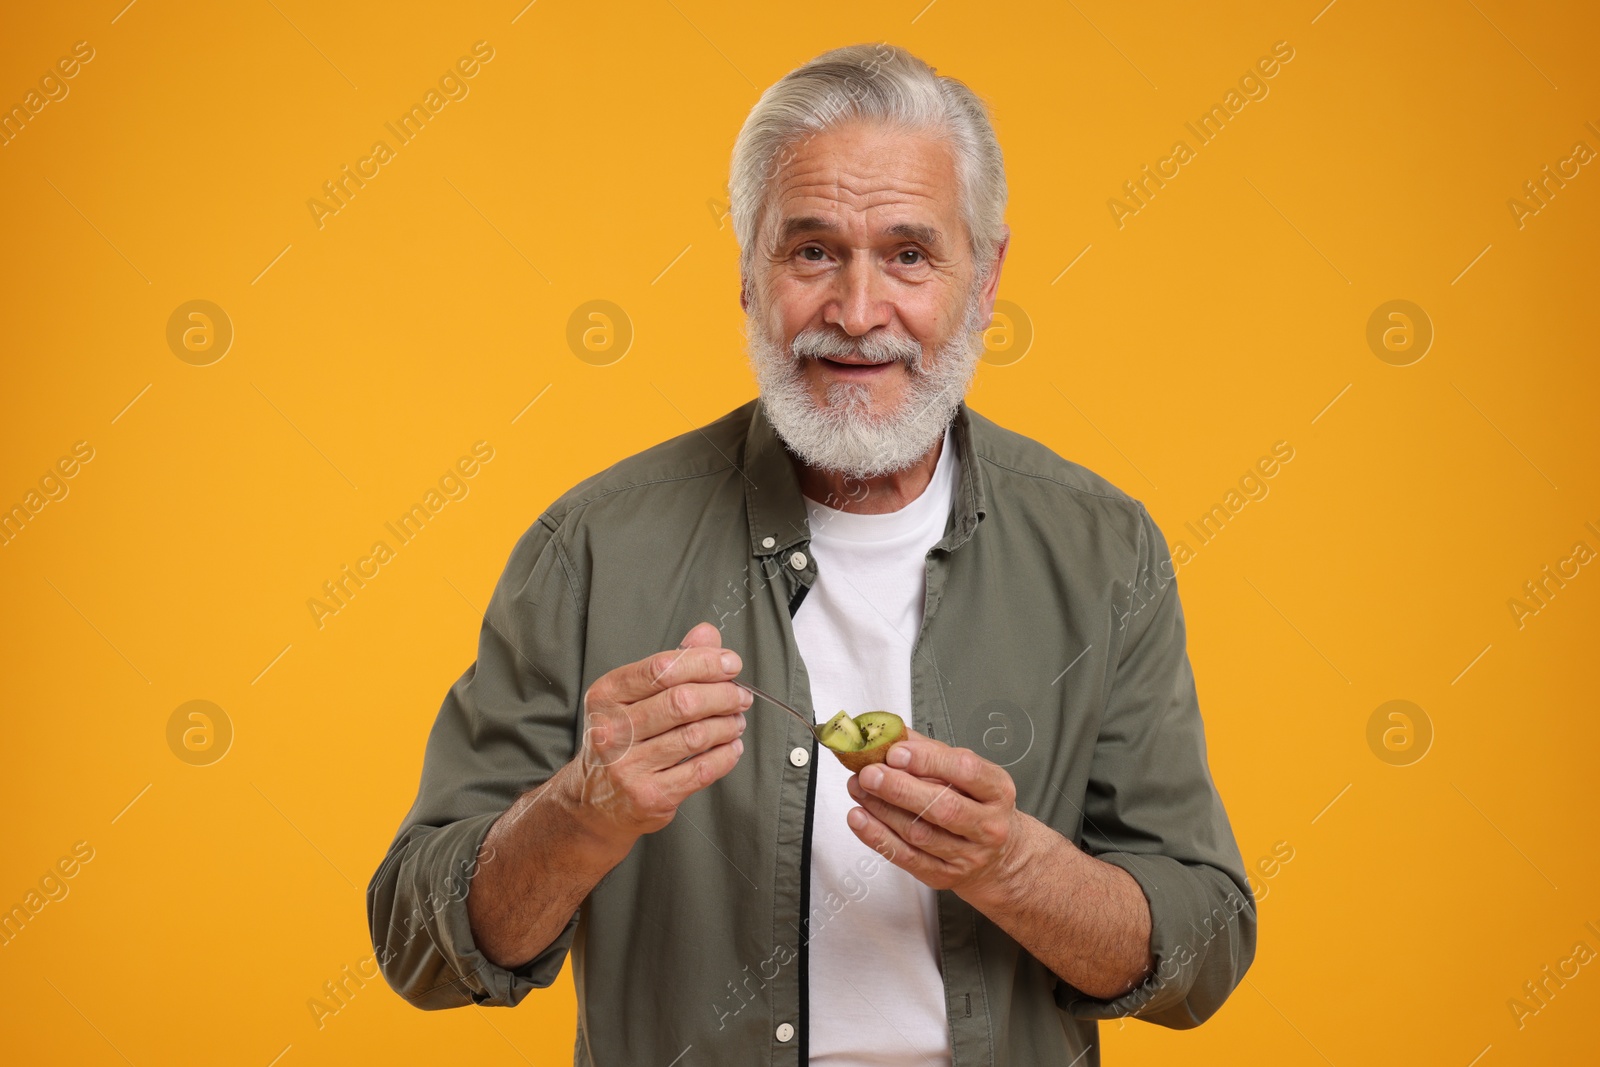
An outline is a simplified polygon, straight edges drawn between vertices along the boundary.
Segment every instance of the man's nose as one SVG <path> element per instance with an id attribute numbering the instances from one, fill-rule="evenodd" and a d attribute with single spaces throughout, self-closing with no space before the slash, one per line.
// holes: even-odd
<path id="1" fill-rule="evenodd" d="M 852 336 L 859 337 L 874 328 L 889 325 L 892 319 L 891 306 L 885 298 L 884 287 L 885 281 L 870 261 L 860 256 L 854 256 L 835 276 L 833 299 L 824 320 L 838 326 Z"/>

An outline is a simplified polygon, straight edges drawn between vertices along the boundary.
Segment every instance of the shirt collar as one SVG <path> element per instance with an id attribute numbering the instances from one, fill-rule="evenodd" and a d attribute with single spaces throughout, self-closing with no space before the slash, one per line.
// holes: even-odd
<path id="1" fill-rule="evenodd" d="M 751 554 L 758 557 L 782 554 L 810 539 L 807 513 L 792 455 L 772 424 L 760 397 L 752 401 L 753 408 L 744 448 L 744 476 Z M 974 431 L 982 429 L 963 400 L 955 413 L 953 439 L 961 461 L 954 504 L 955 520 L 948 534 L 934 547 L 952 549 L 967 541 L 987 511 L 987 490 L 984 474 L 977 461 Z"/>

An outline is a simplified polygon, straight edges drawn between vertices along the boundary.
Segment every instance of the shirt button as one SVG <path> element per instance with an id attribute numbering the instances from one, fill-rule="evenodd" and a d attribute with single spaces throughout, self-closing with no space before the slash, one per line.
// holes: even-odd
<path id="1" fill-rule="evenodd" d="M 787 1042 L 793 1038 L 795 1031 L 793 1026 L 788 1023 L 783 1023 L 778 1026 L 775 1033 L 776 1038 L 780 1042 Z"/>
<path id="2" fill-rule="evenodd" d="M 764 549 L 772 549 L 776 543 L 775 538 L 771 536 L 767 536 L 762 539 L 761 544 Z"/>
<path id="3" fill-rule="evenodd" d="M 790 566 L 797 571 L 803 570 L 807 563 L 807 556 L 802 552 L 797 551 L 789 557 Z"/>
<path id="4" fill-rule="evenodd" d="M 803 767 L 809 762 L 809 751 L 805 748 L 797 747 L 792 749 L 789 755 L 789 759 L 792 764 L 797 767 Z"/>

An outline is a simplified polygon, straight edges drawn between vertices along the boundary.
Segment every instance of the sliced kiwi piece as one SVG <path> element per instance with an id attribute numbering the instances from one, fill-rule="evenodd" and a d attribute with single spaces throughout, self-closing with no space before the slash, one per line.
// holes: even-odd
<path id="1" fill-rule="evenodd" d="M 824 745 L 837 752 L 852 752 L 861 749 L 865 743 L 862 730 L 846 711 L 842 710 L 821 728 L 820 740 Z"/>
<path id="2" fill-rule="evenodd" d="M 899 715 L 886 711 L 876 710 L 863 713 L 848 721 L 861 739 L 861 743 L 852 749 L 844 749 L 830 744 L 840 762 L 851 771 L 857 773 L 866 766 L 883 762 L 891 745 L 906 736 L 906 725 Z M 829 725 L 839 721 L 838 716 Z"/>

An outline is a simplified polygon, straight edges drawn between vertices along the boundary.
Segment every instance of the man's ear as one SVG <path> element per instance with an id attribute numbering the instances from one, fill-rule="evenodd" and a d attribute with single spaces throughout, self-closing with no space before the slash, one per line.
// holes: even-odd
<path id="1" fill-rule="evenodd" d="M 1009 246 L 1010 232 L 1009 226 L 1006 226 L 999 241 L 991 270 L 984 287 L 982 301 L 982 308 L 985 324 L 992 320 L 993 303 L 996 299 L 1001 271 Z"/>
<path id="2" fill-rule="evenodd" d="M 749 309 L 748 286 L 741 279 L 740 302 L 742 311 L 748 313 Z"/>
<path id="3" fill-rule="evenodd" d="M 989 273 L 989 282 L 984 288 L 984 296 L 991 301 L 1000 290 L 1000 267 L 1005 266 L 1005 254 L 1011 247 L 1011 227 L 1007 226 L 1000 236 L 1000 243 L 995 250 L 994 268 Z"/>

